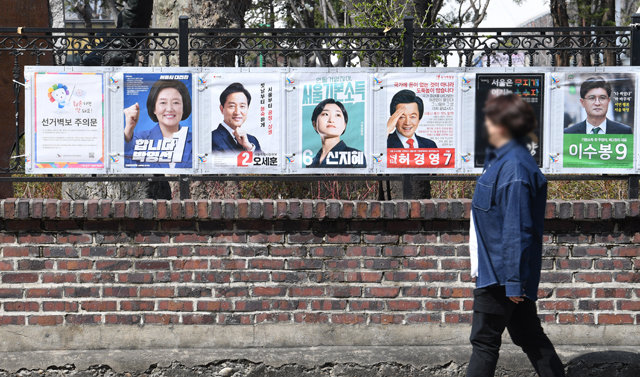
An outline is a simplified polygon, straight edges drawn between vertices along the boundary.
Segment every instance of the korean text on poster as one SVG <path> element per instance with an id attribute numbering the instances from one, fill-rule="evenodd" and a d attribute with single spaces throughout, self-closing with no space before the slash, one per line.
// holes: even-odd
<path id="1" fill-rule="evenodd" d="M 455 162 L 455 85 L 456 75 L 452 73 L 440 74 L 390 74 L 385 77 L 385 85 L 389 116 L 386 120 L 387 168 L 455 168 Z"/>
<path id="2" fill-rule="evenodd" d="M 308 168 L 366 168 L 366 161 L 364 152 L 365 144 L 366 106 L 367 97 L 366 86 L 367 75 L 359 74 L 328 74 L 324 75 L 312 76 L 300 83 L 300 110 L 301 118 L 300 129 L 302 152 L 302 166 Z"/>
<path id="3" fill-rule="evenodd" d="M 34 162 L 36 168 L 48 168 L 71 169 L 75 168 L 98 169 L 104 168 L 104 105 L 102 89 L 103 83 L 103 74 L 85 73 L 35 73 L 34 80 L 35 104 L 35 151 Z"/>
<path id="4" fill-rule="evenodd" d="M 177 74 L 161 73 L 124 73 L 124 144 L 125 168 L 192 168 L 192 109 L 191 74 L 187 73 Z"/>
<path id="5" fill-rule="evenodd" d="M 476 74 L 475 127 L 475 167 L 484 167 L 485 153 L 488 146 L 483 108 L 487 100 L 500 95 L 513 94 L 519 95 L 523 100 L 531 105 L 536 116 L 538 126 L 528 138 L 527 145 L 530 152 L 538 164 L 538 166 L 542 166 L 542 151 L 544 108 L 544 74 L 531 74 L 507 73 L 503 74 Z"/>
<path id="6" fill-rule="evenodd" d="M 214 167 L 251 167 L 258 168 L 279 166 L 280 151 L 284 120 L 284 116 L 280 112 L 281 106 L 280 73 L 266 73 L 258 75 L 236 74 L 212 74 L 208 76 L 208 86 L 212 89 L 211 104 L 210 108 L 212 120 L 207 136 L 210 140 L 211 161 Z"/>
<path id="7" fill-rule="evenodd" d="M 582 168 L 633 168 L 633 151 L 634 111 L 636 75 L 629 73 L 568 73 L 565 77 L 562 87 L 564 98 L 563 161 L 563 167 Z"/>

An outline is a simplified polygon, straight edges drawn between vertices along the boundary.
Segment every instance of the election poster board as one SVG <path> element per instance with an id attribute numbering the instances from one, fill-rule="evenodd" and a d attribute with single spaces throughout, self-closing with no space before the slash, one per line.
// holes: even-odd
<path id="1" fill-rule="evenodd" d="M 31 127 L 26 127 L 26 171 L 36 173 L 99 173 L 105 171 L 105 103 L 103 95 L 103 74 L 99 72 L 35 72 L 24 72 L 31 95 L 27 94 L 29 108 L 26 113 L 32 112 Z"/>
<path id="2" fill-rule="evenodd" d="M 420 72 L 391 72 L 375 75 L 373 85 L 380 85 L 381 89 L 378 93 L 382 94 L 384 101 L 375 111 L 376 145 L 383 143 L 383 148 L 376 148 L 383 151 L 384 167 L 389 173 L 409 170 L 417 173 L 431 171 L 452 172 L 456 165 L 456 156 L 458 103 L 456 90 L 457 72 L 443 72 L 434 73 Z"/>
<path id="3" fill-rule="evenodd" d="M 120 120 L 120 127 L 114 127 L 115 136 L 112 141 L 122 140 L 119 149 L 122 153 L 114 153 L 113 162 L 121 162 L 122 172 L 153 173 L 188 173 L 193 171 L 195 129 L 193 120 L 195 103 L 192 88 L 192 74 L 187 71 L 166 71 L 149 73 L 132 70 L 110 77 L 111 82 L 117 82 L 122 94 L 122 104 L 113 106 Z"/>
<path id="4" fill-rule="evenodd" d="M 622 72 L 574 72 L 555 74 L 563 110 L 559 112 L 562 132 L 562 168 L 578 169 L 582 171 L 591 170 L 598 172 L 613 169 L 632 169 L 634 164 L 635 103 L 636 99 L 637 77 L 636 73 Z"/>
<path id="5" fill-rule="evenodd" d="M 292 137 L 297 136 L 297 144 L 293 153 L 286 157 L 292 172 L 311 174 L 316 172 L 331 173 L 350 173 L 366 171 L 371 167 L 368 156 L 370 149 L 369 131 L 371 130 L 369 111 L 370 102 L 369 74 L 365 72 L 343 71 L 305 71 L 287 77 L 287 84 L 297 92 L 297 100 L 294 106 L 297 115 L 294 121 L 289 123 Z M 289 116 L 292 111 L 287 111 Z"/>
<path id="6" fill-rule="evenodd" d="M 199 162 L 201 171 L 210 173 L 249 172 L 278 172 L 282 169 L 283 141 L 286 125 L 286 116 L 283 110 L 283 74 L 276 69 L 255 73 L 247 72 L 243 73 L 222 68 L 207 70 L 198 77 L 197 83 L 201 96 L 201 130 Z"/>
<path id="7" fill-rule="evenodd" d="M 511 94 L 519 95 L 523 100 L 531 105 L 536 116 L 538 126 L 533 133 L 527 140 L 527 146 L 530 152 L 541 168 L 543 164 L 543 149 L 544 131 L 545 73 L 524 72 L 522 73 L 475 73 L 475 97 L 474 168 L 480 168 L 484 167 L 486 149 L 489 145 L 485 125 L 484 105 L 490 99 L 497 96 Z"/>

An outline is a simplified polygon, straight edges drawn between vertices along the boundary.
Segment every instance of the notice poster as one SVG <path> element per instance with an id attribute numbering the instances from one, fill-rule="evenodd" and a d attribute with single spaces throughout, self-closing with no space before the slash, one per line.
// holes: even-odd
<path id="1" fill-rule="evenodd" d="M 564 167 L 581 168 L 633 168 L 634 149 L 633 144 L 636 75 L 632 73 L 567 73 L 561 84 L 564 96 L 563 164 Z"/>
<path id="2" fill-rule="evenodd" d="M 203 136 L 210 140 L 209 145 L 211 156 L 210 161 L 213 167 L 230 167 L 263 169 L 269 167 L 273 168 L 280 165 L 280 160 L 283 128 L 285 124 L 285 116 L 281 112 L 282 101 L 281 88 L 281 74 L 275 72 L 262 74 L 230 73 L 217 73 L 208 75 L 207 84 L 211 92 L 210 110 L 211 114 L 211 124 L 208 128 L 209 132 Z"/>
<path id="3" fill-rule="evenodd" d="M 34 168 L 39 169 L 104 169 L 104 118 L 103 75 L 99 73 L 60 73 L 35 73 L 33 82 L 35 95 L 34 110 L 34 136 L 35 143 Z"/>
<path id="4" fill-rule="evenodd" d="M 124 129 L 124 156 L 125 168 L 156 168 L 167 169 L 182 168 L 187 169 L 192 167 L 192 104 L 191 73 L 174 74 L 168 73 L 125 73 L 123 78 L 124 98 L 124 109 L 123 113 Z"/>
<path id="5" fill-rule="evenodd" d="M 300 124 L 300 139 L 302 154 L 301 163 L 303 168 L 320 169 L 366 168 L 365 150 L 365 125 L 368 121 L 366 113 L 366 107 L 368 99 L 367 84 L 368 74 L 323 73 L 306 75 L 295 85 L 299 88 Z"/>
<path id="6" fill-rule="evenodd" d="M 387 137 L 386 141 L 387 149 L 387 168 L 455 168 L 455 107 L 456 103 L 455 92 L 456 75 L 452 73 L 416 74 L 397 74 L 385 75 L 384 89 L 386 93 L 388 117 L 380 127 L 385 127 Z"/>
<path id="7" fill-rule="evenodd" d="M 484 167 L 485 154 L 488 144 L 483 111 L 485 103 L 491 98 L 502 95 L 511 94 L 516 94 L 531 105 L 537 118 L 538 126 L 527 142 L 528 149 L 540 167 L 542 164 L 542 153 L 544 102 L 544 73 L 531 73 L 527 74 L 511 73 L 503 74 L 476 74 L 475 119 L 475 167 Z"/>

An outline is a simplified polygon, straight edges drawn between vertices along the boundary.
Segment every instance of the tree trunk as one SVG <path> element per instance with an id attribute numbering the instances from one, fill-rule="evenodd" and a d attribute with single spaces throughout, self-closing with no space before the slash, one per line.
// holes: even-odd
<path id="1" fill-rule="evenodd" d="M 550 11 L 553 21 L 553 27 L 569 27 L 569 16 L 568 16 L 566 0 L 550 0 Z M 567 52 L 559 52 L 556 56 L 556 66 L 569 66 L 569 56 Z M 560 35 L 556 34 L 558 39 L 569 38 L 569 36 L 567 33 L 563 33 Z M 567 43 L 562 41 L 556 44 L 556 47 L 560 47 L 567 46 Z"/>

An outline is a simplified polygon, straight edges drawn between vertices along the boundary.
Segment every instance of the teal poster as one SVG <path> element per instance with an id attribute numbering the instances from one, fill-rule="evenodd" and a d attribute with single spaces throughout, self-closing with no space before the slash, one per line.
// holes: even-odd
<path id="1" fill-rule="evenodd" d="M 331 73 L 329 74 L 309 75 L 298 84 L 301 92 L 299 93 L 300 111 L 301 163 L 304 168 L 315 169 L 320 168 L 324 169 L 361 168 L 366 167 L 365 148 L 365 126 L 368 121 L 366 113 L 368 97 L 367 88 L 367 74 L 351 74 Z"/>

